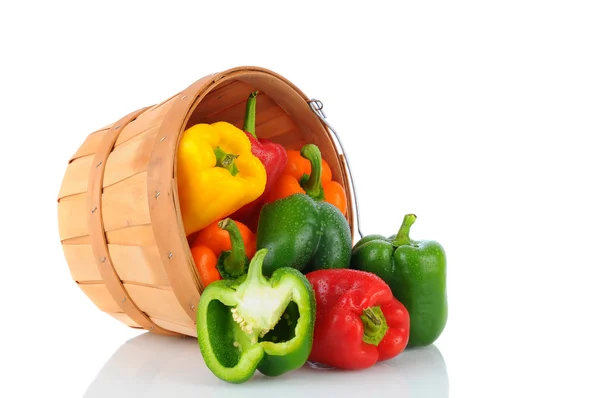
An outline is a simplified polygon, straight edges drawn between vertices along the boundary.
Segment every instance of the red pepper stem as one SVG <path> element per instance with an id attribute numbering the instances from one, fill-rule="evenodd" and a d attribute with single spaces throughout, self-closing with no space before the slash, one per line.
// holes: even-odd
<path id="1" fill-rule="evenodd" d="M 307 195 L 316 200 L 322 200 L 324 196 L 321 178 L 322 178 L 322 157 L 319 148 L 313 144 L 308 144 L 303 146 L 300 152 L 302 157 L 308 159 L 311 165 L 311 173 L 307 180 L 301 182 L 301 187 L 303 188 Z"/>
<path id="2" fill-rule="evenodd" d="M 231 245 L 231 250 L 229 255 L 224 259 L 223 266 L 226 272 L 230 275 L 237 275 L 243 273 L 245 265 L 246 257 L 244 242 L 238 227 L 232 219 L 226 218 L 218 223 L 219 228 L 226 230 L 229 234 Z"/>
<path id="3" fill-rule="evenodd" d="M 257 138 L 255 131 L 256 117 L 256 98 L 258 94 L 258 91 L 253 91 L 249 96 L 246 103 L 246 111 L 243 126 L 243 130 L 249 133 L 255 138 Z"/>
<path id="4" fill-rule="evenodd" d="M 394 247 L 410 244 L 411 240 L 409 236 L 410 229 L 416 220 L 417 216 L 414 214 L 405 214 L 402 224 L 395 238 L 391 242 Z"/>
<path id="5" fill-rule="evenodd" d="M 363 340 L 365 343 L 377 346 L 384 337 L 388 329 L 388 327 L 385 316 L 379 306 L 375 306 L 364 309 L 361 318 L 364 328 Z"/>

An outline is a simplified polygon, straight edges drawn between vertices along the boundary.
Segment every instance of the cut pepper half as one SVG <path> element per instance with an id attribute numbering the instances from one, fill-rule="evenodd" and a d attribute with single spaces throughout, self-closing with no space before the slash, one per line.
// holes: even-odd
<path id="1" fill-rule="evenodd" d="M 222 380 L 232 383 L 242 383 L 250 379 L 257 370 L 267 376 L 278 376 L 302 366 L 307 360 L 311 352 L 316 314 L 316 303 L 314 291 L 307 278 L 298 270 L 286 267 L 280 268 L 274 272 L 271 278 L 266 278 L 262 272 L 262 263 L 269 249 L 262 249 L 256 252 L 249 265 L 248 274 L 234 280 L 221 280 L 211 283 L 201 295 L 197 313 L 197 330 L 199 347 L 206 364 L 213 374 Z"/>

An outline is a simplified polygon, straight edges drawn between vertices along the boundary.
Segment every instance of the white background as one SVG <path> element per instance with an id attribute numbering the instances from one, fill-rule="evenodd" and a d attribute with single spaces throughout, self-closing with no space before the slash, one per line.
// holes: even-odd
<path id="1" fill-rule="evenodd" d="M 3 2 L 0 8 L 1 183 L 0 208 L 2 274 L 1 295 L 1 396 L 193 396 L 264 395 L 264 391 L 330 396 L 331 392 L 392 391 L 399 396 L 461 397 L 598 396 L 598 292 L 600 197 L 598 193 L 600 107 L 600 10 L 596 1 L 336 2 L 253 2 L 163 2 L 159 5 L 130 1 L 74 2 Z M 409 354 L 388 365 L 355 374 L 300 371 L 275 379 L 233 387 L 217 382 L 205 368 L 194 340 L 170 340 L 144 335 L 122 346 L 140 333 L 126 327 L 96 309 L 71 280 L 58 237 L 56 199 L 68 159 L 91 132 L 140 107 L 162 102 L 204 75 L 241 65 L 256 65 L 275 70 L 324 103 L 328 118 L 342 137 L 355 177 L 364 233 L 393 234 L 407 211 L 418 215 L 411 237 L 440 241 L 448 255 L 449 320 L 446 329 L 430 352 Z M 429 358 L 438 351 L 444 358 Z"/>

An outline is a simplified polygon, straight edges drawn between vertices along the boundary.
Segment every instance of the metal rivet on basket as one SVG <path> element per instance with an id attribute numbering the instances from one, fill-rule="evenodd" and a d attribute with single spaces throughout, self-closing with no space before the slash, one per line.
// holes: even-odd
<path id="1" fill-rule="evenodd" d="M 169 251 L 168 256 L 169 259 L 173 257 L 173 253 L 171 251 L 170 253 Z"/>
<path id="2" fill-rule="evenodd" d="M 97 207 L 94 207 L 91 212 L 94 213 L 95 213 L 95 212 L 97 209 Z"/>
<path id="3" fill-rule="evenodd" d="M 188 95 L 183 95 L 185 96 L 182 96 L 181 100 L 182 98 L 182 100 L 188 97 L 186 96 Z"/>
<path id="4" fill-rule="evenodd" d="M 162 137 L 159 142 L 163 142 L 166 138 L 167 137 Z"/>
<path id="5" fill-rule="evenodd" d="M 97 167 L 99 167 L 102 163 L 102 161 L 101 161 L 97 163 L 96 166 Z"/>
<path id="6" fill-rule="evenodd" d="M 126 300 L 126 297 L 125 296 L 122 300 L 123 304 Z"/>
<path id="7" fill-rule="evenodd" d="M 158 198 L 160 195 L 160 191 L 155 191 L 155 198 Z"/>
<path id="8" fill-rule="evenodd" d="M 154 328 L 154 326 L 152 326 L 148 329 L 153 330 Z"/>
<path id="9" fill-rule="evenodd" d="M 104 263 L 106 261 L 106 257 L 102 257 L 100 260 L 101 263 Z"/>
<path id="10" fill-rule="evenodd" d="M 193 311 L 194 310 L 195 306 L 193 303 L 190 307 Z"/>
<path id="11" fill-rule="evenodd" d="M 121 127 L 122 126 L 118 125 L 114 127 L 115 130 Z"/>

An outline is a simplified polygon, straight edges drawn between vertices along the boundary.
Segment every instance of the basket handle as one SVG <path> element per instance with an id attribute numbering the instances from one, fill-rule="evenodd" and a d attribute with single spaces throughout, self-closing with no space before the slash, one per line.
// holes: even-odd
<path id="1" fill-rule="evenodd" d="M 352 199 L 355 210 L 355 214 L 354 219 L 357 231 L 360 237 L 363 238 L 363 234 L 360 228 L 360 216 L 354 180 L 352 174 L 346 151 L 345 151 L 340 138 L 336 131 L 326 119 L 326 116 L 323 110 L 323 105 L 322 101 L 316 99 L 312 99 L 308 101 L 308 103 L 311 109 L 333 134 L 342 153 L 342 160 L 348 172 L 348 173 L 353 194 L 353 199 Z"/>

